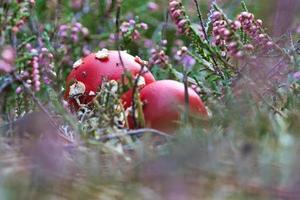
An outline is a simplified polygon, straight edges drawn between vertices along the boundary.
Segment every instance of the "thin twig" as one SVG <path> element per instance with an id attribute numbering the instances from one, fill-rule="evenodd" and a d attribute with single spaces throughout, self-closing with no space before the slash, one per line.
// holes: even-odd
<path id="1" fill-rule="evenodd" d="M 184 72 L 183 80 L 184 86 L 184 92 L 185 106 L 184 121 L 187 125 L 188 122 L 189 110 L 189 100 L 188 85 L 188 73 L 186 69 Z"/>
<path id="2" fill-rule="evenodd" d="M 205 39 L 207 42 L 208 44 L 209 42 L 208 36 L 204 25 L 204 24 L 202 16 L 199 5 L 197 0 L 194 0 L 194 4 L 195 3 L 198 16 L 198 19 L 199 17 L 201 27 L 204 34 Z"/>
<path id="3" fill-rule="evenodd" d="M 166 13 L 165 22 L 162 27 L 161 34 L 161 36 L 162 40 L 167 39 L 166 36 L 168 34 L 166 34 L 168 26 L 169 18 L 169 13 L 167 9 Z"/>
<path id="4" fill-rule="evenodd" d="M 119 33 L 120 32 L 119 27 L 119 22 L 121 10 L 121 2 L 118 2 L 116 14 L 116 21 L 115 25 L 116 30 L 115 30 L 116 32 L 115 33 L 116 47 L 118 51 L 119 59 L 121 63 L 121 66 L 123 67 L 125 74 L 127 71 L 127 70 L 124 64 L 121 54 L 120 42 Z"/>
<path id="5" fill-rule="evenodd" d="M 152 134 L 160 136 L 167 138 L 172 139 L 175 137 L 164 132 L 156 130 L 156 129 L 147 128 L 143 128 L 141 129 L 131 130 L 125 133 L 118 133 L 110 134 L 103 136 L 99 139 L 99 141 L 103 141 L 111 139 L 120 138 L 118 137 L 132 136 L 142 134 L 147 134 L 145 133 Z"/>

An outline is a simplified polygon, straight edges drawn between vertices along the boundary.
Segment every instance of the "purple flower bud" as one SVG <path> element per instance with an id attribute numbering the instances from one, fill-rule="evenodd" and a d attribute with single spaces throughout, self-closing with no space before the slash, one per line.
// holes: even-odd
<path id="1" fill-rule="evenodd" d="M 236 48 L 238 46 L 237 42 L 230 42 L 228 45 L 229 48 Z"/>
<path id="2" fill-rule="evenodd" d="M 192 57 L 189 55 L 185 55 L 184 57 L 183 55 L 182 62 L 183 64 L 186 69 L 187 70 L 191 70 L 192 67 L 196 64 L 196 60 Z"/>
<path id="3" fill-rule="evenodd" d="M 130 25 L 134 26 L 136 23 L 136 21 L 132 19 L 130 19 L 129 22 Z"/>
<path id="4" fill-rule="evenodd" d="M 182 15 L 183 11 L 181 10 L 174 10 L 171 14 L 174 19 L 176 19 Z"/>
<path id="5" fill-rule="evenodd" d="M 153 12 L 158 10 L 159 8 L 158 4 L 157 4 L 154 2 L 150 2 L 147 4 L 147 8 L 151 11 Z"/>
<path id="6" fill-rule="evenodd" d="M 31 49 L 31 51 L 29 51 L 33 54 L 37 55 L 38 53 L 37 49 Z"/>
<path id="7" fill-rule="evenodd" d="M 168 42 L 166 41 L 168 40 L 161 40 L 161 45 L 165 46 L 165 44 L 166 46 Z"/>
<path id="8" fill-rule="evenodd" d="M 85 37 L 89 35 L 89 31 L 88 28 L 84 27 L 81 29 L 81 31 L 82 33 L 84 37 Z"/>
<path id="9" fill-rule="evenodd" d="M 78 34 L 74 33 L 71 34 L 71 39 L 75 42 L 77 42 L 79 39 Z"/>
<path id="10" fill-rule="evenodd" d="M 213 21 L 215 21 L 220 20 L 222 16 L 221 12 L 217 11 L 215 11 L 213 12 L 211 17 Z"/>
<path id="11" fill-rule="evenodd" d="M 80 29 L 82 28 L 82 24 L 78 22 L 77 21 L 74 25 L 74 27 L 78 28 L 79 29 Z"/>
<path id="12" fill-rule="evenodd" d="M 265 44 L 269 47 L 273 47 L 274 43 L 271 41 L 269 41 Z"/>
<path id="13" fill-rule="evenodd" d="M 8 46 L 6 46 L 1 53 L 1 57 L 4 58 L 2 59 L 9 63 L 13 63 L 15 59 L 15 51 L 12 47 Z"/>
<path id="14" fill-rule="evenodd" d="M 238 21 L 234 21 L 232 24 L 232 28 L 235 30 L 237 30 L 241 28 L 241 23 Z"/>
<path id="15" fill-rule="evenodd" d="M 261 19 L 257 19 L 256 24 L 261 27 L 263 25 L 263 21 Z"/>
<path id="16" fill-rule="evenodd" d="M 174 0 L 169 2 L 169 7 L 171 8 L 175 8 L 181 4 L 176 0 Z"/>
<path id="17" fill-rule="evenodd" d="M 80 30 L 81 29 L 76 26 L 75 26 L 71 28 L 72 33 L 78 33 Z"/>
<path id="18" fill-rule="evenodd" d="M 243 47 L 247 50 L 250 51 L 254 50 L 254 46 L 251 44 L 247 44 Z"/>
<path id="19" fill-rule="evenodd" d="M 63 31 L 59 33 L 59 36 L 62 38 L 66 38 L 68 35 L 67 31 Z"/>
<path id="20" fill-rule="evenodd" d="M 3 60 L 0 60 L 0 71 L 8 73 L 12 71 L 13 69 L 12 65 L 8 63 Z"/>
<path id="21" fill-rule="evenodd" d="M 21 86 L 17 87 L 15 91 L 17 93 L 15 94 L 20 94 L 23 90 Z"/>
<path id="22" fill-rule="evenodd" d="M 239 59 L 243 57 L 244 55 L 245 54 L 241 51 L 236 52 L 233 56 L 234 56 L 234 57 Z"/>
<path id="23" fill-rule="evenodd" d="M 47 48 L 43 47 L 42 49 L 41 47 L 41 52 L 44 53 L 48 52 L 49 50 Z"/>
<path id="24" fill-rule="evenodd" d="M 300 71 L 296 72 L 293 74 L 293 79 L 298 80 L 296 81 L 300 80 Z"/>
<path id="25" fill-rule="evenodd" d="M 48 53 L 48 57 L 49 59 L 53 59 L 53 57 L 54 57 L 52 53 Z"/>
<path id="26" fill-rule="evenodd" d="M 36 67 L 33 71 L 34 74 L 38 74 L 39 72 L 39 71 Z"/>
<path id="27" fill-rule="evenodd" d="M 146 39 L 144 41 L 144 46 L 147 48 L 149 48 L 153 47 L 153 43 L 152 40 Z"/>
<path id="28" fill-rule="evenodd" d="M 177 24 L 178 26 L 179 27 L 184 27 L 187 23 L 188 21 L 185 19 L 180 20 Z"/>
<path id="29" fill-rule="evenodd" d="M 123 33 L 124 33 L 128 32 L 130 25 L 128 22 L 123 22 L 120 27 L 120 31 Z"/>
<path id="30" fill-rule="evenodd" d="M 188 49 L 186 46 L 182 46 L 184 47 L 181 47 L 181 51 L 185 53 L 189 50 Z"/>
<path id="31" fill-rule="evenodd" d="M 139 40 L 141 37 L 140 33 L 136 30 L 134 30 L 132 35 L 132 39 L 135 40 Z"/>
<path id="32" fill-rule="evenodd" d="M 68 26 L 66 25 L 60 25 L 59 30 L 59 32 L 66 31 L 68 28 Z"/>
<path id="33" fill-rule="evenodd" d="M 147 30 L 148 29 L 148 25 L 145 23 L 141 23 L 140 26 L 142 29 Z"/>

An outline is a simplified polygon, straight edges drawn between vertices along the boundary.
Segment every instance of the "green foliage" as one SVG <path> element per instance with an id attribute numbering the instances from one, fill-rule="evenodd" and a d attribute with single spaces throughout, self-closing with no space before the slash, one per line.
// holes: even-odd
<path id="1" fill-rule="evenodd" d="M 300 161 L 298 157 L 299 151 L 300 90 L 299 60 L 297 37 L 292 34 L 279 41 L 265 35 L 275 45 L 268 49 L 260 46 L 250 34 L 242 28 L 235 30 L 229 25 L 241 11 L 253 12 L 255 17 L 266 21 L 265 26 L 258 30 L 265 34 L 271 25 L 267 8 L 271 6 L 275 10 L 274 2 L 270 0 L 260 1 L 239 1 L 231 0 L 219 5 L 209 5 L 209 1 L 200 1 L 199 14 L 193 1 L 185 1 L 177 8 L 187 21 L 184 26 L 188 31 L 178 35 L 178 21 L 174 21 L 171 16 L 166 17 L 169 3 L 162 0 L 155 0 L 158 9 L 148 7 L 155 1 L 139 0 L 55 1 L 38 0 L 34 3 L 13 0 L 0 2 L 0 62 L 0 112 L 0 199 L 173 199 L 178 196 L 187 199 L 260 199 L 287 199 L 293 194 L 296 200 L 300 197 L 298 186 Z M 63 97 L 66 87 L 65 81 L 75 61 L 102 48 L 126 50 L 133 55 L 138 55 L 149 62 L 149 69 L 157 80 L 170 79 L 184 82 L 184 74 L 188 75 L 185 84 L 196 87 L 210 114 L 208 120 L 195 116 L 187 123 L 183 120 L 178 122 L 181 126 L 173 136 L 155 130 L 144 128 L 145 123 L 139 93 L 134 93 L 135 108 L 125 110 L 119 98 L 124 92 L 135 88 L 137 79 L 126 73 L 121 82 L 103 81 L 91 103 L 81 105 L 78 111 L 70 112 Z M 214 45 L 213 24 L 210 14 L 219 10 L 231 34 L 231 39 L 242 47 L 252 43 L 255 48 L 242 59 L 232 56 L 226 45 Z M 21 121 L 31 114 L 42 110 L 50 124 L 44 128 L 46 133 L 57 134 L 53 127 L 59 125 L 59 133 L 73 141 L 67 145 L 53 142 L 45 136 L 33 137 L 28 129 L 39 125 L 39 120 Z M 128 130 L 127 112 L 133 112 L 138 127 L 143 129 Z M 40 89 L 34 78 L 33 61 L 39 60 L 39 71 Z M 12 47 L 14 61 L 6 61 L 2 53 Z M 116 22 L 120 25 L 134 20 L 128 30 L 116 29 Z M 207 38 L 200 37 L 199 20 L 203 22 Z M 8 63 L 12 69 L 8 72 L 2 69 L 3 62 Z M 161 53 L 162 60 L 154 59 L 154 52 Z M 191 67 L 185 58 L 194 61 Z M 146 23 L 149 27 L 143 29 L 141 23 Z M 120 9 L 120 17 L 116 19 L 118 9 Z"/>

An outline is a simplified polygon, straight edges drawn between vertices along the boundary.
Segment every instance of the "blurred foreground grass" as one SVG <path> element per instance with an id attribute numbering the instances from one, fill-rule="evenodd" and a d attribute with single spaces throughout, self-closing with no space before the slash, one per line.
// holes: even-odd
<path id="1" fill-rule="evenodd" d="M 204 96 L 206 103 L 212 114 L 211 118 L 204 122 L 198 119 L 193 126 L 183 125 L 174 139 L 155 147 L 151 146 L 151 137 L 144 137 L 119 148 L 117 139 L 107 144 L 82 137 L 77 144 L 63 145 L 50 138 L 10 136 L 10 132 L 4 132 L 0 140 L 0 199 L 39 199 L 43 200 L 62 199 L 177 199 L 300 199 L 300 168 L 299 149 L 300 117 L 299 78 L 294 78 L 292 73 L 288 73 L 286 78 L 280 80 L 280 87 L 252 98 L 247 84 L 256 89 L 263 89 L 257 82 L 245 84 L 239 87 L 239 92 L 230 87 L 218 88 L 220 84 L 215 84 L 213 89 L 223 94 L 217 97 L 210 95 Z M 44 103 L 47 109 L 58 113 L 76 128 L 77 122 L 62 111 L 61 98 L 64 91 L 65 76 L 71 69 L 68 63 L 82 56 L 82 48 L 86 45 L 89 50 L 94 51 L 104 46 L 108 48 L 117 48 L 110 36 L 115 30 L 115 9 L 105 17 L 103 8 L 95 7 L 105 1 L 86 1 L 82 7 L 75 9 L 71 6 L 73 1 L 53 1 L 37 0 L 28 27 L 19 36 L 20 42 L 32 36 L 51 39 L 46 44 L 54 53 L 57 78 L 50 90 L 43 86 L 41 92 L 37 94 L 38 99 Z M 278 39 L 278 34 L 282 36 L 287 53 L 294 52 L 290 40 L 298 41 L 299 34 L 289 35 L 289 30 L 295 30 L 299 22 L 299 14 L 291 10 L 292 18 L 288 21 L 279 21 L 286 15 L 287 9 L 277 7 L 281 1 L 264 0 L 246 1 L 246 3 L 255 16 L 263 19 L 269 33 Z M 156 44 L 160 42 L 167 9 L 166 1 L 156 1 L 160 8 L 154 12 L 150 12 L 146 0 L 124 0 L 121 9 L 121 21 L 131 19 L 138 15 L 141 22 L 146 22 L 149 26 L 143 37 Z M 19 116 L 36 109 L 29 95 L 15 95 L 15 85 L 6 93 L 0 94 L 1 116 L 0 120 L 10 121 L 10 117 Z M 62 43 L 57 37 L 57 27 L 62 24 L 68 24 L 79 21 L 91 31 L 88 38 L 82 38 L 76 43 L 67 44 L 69 49 L 63 52 L 56 45 Z M 170 57 L 174 54 L 175 40 L 180 38 L 182 43 L 188 43 L 188 39 L 174 34 L 173 25 L 170 20 L 165 38 L 168 42 L 166 51 Z M 144 42 L 138 41 L 121 44 L 123 48 L 149 59 L 150 53 Z M 240 0 L 216 1 L 231 18 L 241 11 Z M 197 15 L 193 1 L 187 0 L 183 2 L 193 22 L 197 22 Z M 295 55 L 296 61 L 287 68 L 292 72 L 300 70 L 297 63 L 298 55 Z M 156 68 L 154 72 L 158 79 L 165 78 L 165 71 Z M 26 68 L 26 55 L 17 61 L 21 70 Z M 207 2 L 201 1 L 201 7 L 205 16 L 210 8 Z M 37 120 L 31 120 L 26 125 L 33 127 L 41 125 Z M 35 23 L 42 25 L 44 35 L 34 28 Z M 50 129 L 46 126 L 38 127 L 54 134 L 55 130 Z M 50 91 L 55 91 L 54 101 Z M 242 90 L 245 95 L 235 95 Z M 286 11 L 280 14 L 280 9 Z M 259 70 L 253 74 L 259 74 Z M 221 83 L 226 85 L 226 81 Z"/>

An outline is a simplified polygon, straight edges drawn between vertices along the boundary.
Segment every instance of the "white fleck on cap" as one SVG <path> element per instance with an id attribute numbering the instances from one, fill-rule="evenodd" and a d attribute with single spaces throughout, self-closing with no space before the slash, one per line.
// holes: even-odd
<path id="1" fill-rule="evenodd" d="M 95 57 L 100 60 L 107 59 L 109 55 L 109 54 L 108 50 L 104 48 L 105 49 L 103 49 L 99 51 L 95 54 Z"/>
<path id="2" fill-rule="evenodd" d="M 83 62 L 82 59 L 80 59 L 76 61 L 73 65 L 73 69 L 75 69 L 79 67 Z"/>
<path id="3" fill-rule="evenodd" d="M 76 81 L 75 83 L 70 86 L 69 96 L 72 96 L 70 97 L 77 95 L 84 94 L 84 93 L 86 89 L 85 85 L 83 85 L 85 84 L 79 81 Z"/>
<path id="4" fill-rule="evenodd" d="M 93 96 L 97 94 L 93 91 L 90 91 L 89 94 L 89 96 Z"/>

